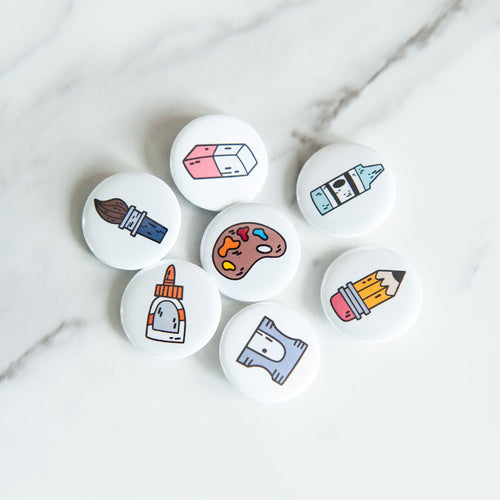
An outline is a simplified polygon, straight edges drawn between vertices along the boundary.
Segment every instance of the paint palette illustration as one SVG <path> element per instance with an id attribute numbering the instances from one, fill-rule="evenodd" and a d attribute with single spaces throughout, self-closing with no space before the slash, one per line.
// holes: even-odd
<path id="1" fill-rule="evenodd" d="M 155 297 L 151 304 L 147 320 L 146 332 L 145 336 L 149 339 L 156 341 L 175 343 L 184 343 L 185 339 L 186 320 L 184 307 L 182 303 L 183 295 L 183 286 L 179 286 L 175 284 L 175 266 L 172 264 L 167 267 L 162 284 L 157 284 L 155 290 Z"/>
<path id="2" fill-rule="evenodd" d="M 371 185 L 384 170 L 383 164 L 365 165 L 360 164 L 334 178 L 310 192 L 311 199 L 319 213 L 323 216 L 351 200 L 362 194 L 370 189 Z"/>
<path id="3" fill-rule="evenodd" d="M 200 257 L 202 266 L 214 279 L 221 293 L 234 299 L 249 302 L 264 300 L 276 294 L 289 284 L 295 274 L 300 260 L 300 241 L 293 225 L 282 213 L 275 209 L 261 204 L 235 204 L 216 216 L 206 228 L 200 246 Z"/>
<path id="4" fill-rule="evenodd" d="M 211 179 L 248 176 L 258 163 L 250 148 L 245 144 L 202 144 L 195 146 L 183 160 L 183 164 L 193 179 Z"/>
<path id="5" fill-rule="evenodd" d="M 168 229 L 155 221 L 147 217 L 148 212 L 138 210 L 134 205 L 128 206 L 126 202 L 119 198 L 115 198 L 102 201 L 94 198 L 94 203 L 95 209 L 101 218 L 108 223 L 118 225 L 118 229 L 124 229 L 129 231 L 131 236 L 134 237 L 138 234 L 148 239 L 157 243 L 161 243 L 166 234 Z"/>
<path id="6" fill-rule="evenodd" d="M 275 383 L 283 385 L 299 362 L 308 347 L 308 344 L 299 339 L 289 337 L 279 330 L 276 326 L 273 320 L 266 316 L 261 321 L 236 360 L 239 363 L 247 367 L 260 367 L 267 371 Z"/>
<path id="7" fill-rule="evenodd" d="M 354 283 L 349 282 L 344 286 L 339 287 L 337 292 L 330 299 L 331 306 L 337 315 L 342 321 L 347 322 L 354 319 L 361 320 L 363 315 L 368 315 L 373 308 L 387 301 L 396 296 L 405 275 L 406 271 L 400 271 L 378 270 L 368 275 Z"/>
<path id="8" fill-rule="evenodd" d="M 287 246 L 286 242 L 282 235 L 275 230 L 262 224 L 251 222 L 243 222 L 243 223 L 231 225 L 220 234 L 213 247 L 212 258 L 214 266 L 221 275 L 231 280 L 239 280 L 245 277 L 252 267 L 263 258 L 278 258 L 285 254 Z"/>

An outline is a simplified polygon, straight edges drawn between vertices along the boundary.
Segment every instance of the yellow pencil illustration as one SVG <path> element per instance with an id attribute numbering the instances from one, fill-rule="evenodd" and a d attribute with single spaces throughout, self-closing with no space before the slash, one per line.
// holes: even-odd
<path id="1" fill-rule="evenodd" d="M 350 321 L 355 318 L 357 320 L 361 319 L 363 314 L 368 315 L 373 308 L 394 297 L 398 291 L 401 283 L 406 273 L 405 271 L 378 270 L 353 283 L 349 282 L 344 286 L 338 288 L 338 292 L 333 295 L 330 299 L 331 306 L 342 321 Z"/>

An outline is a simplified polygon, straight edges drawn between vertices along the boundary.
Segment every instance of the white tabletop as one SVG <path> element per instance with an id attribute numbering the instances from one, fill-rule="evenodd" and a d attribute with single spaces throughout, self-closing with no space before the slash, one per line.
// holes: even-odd
<path id="1" fill-rule="evenodd" d="M 500 459 L 500 329 L 497 318 L 500 272 L 498 129 L 500 121 L 500 10 L 496 1 L 401 1 L 369 2 L 256 0 L 105 2 L 52 0 L 41 2 L 7 1 L 0 4 L 0 228 L 0 481 L 1 499 L 138 499 L 340 499 L 345 500 L 498 499 Z M 213 340 L 198 354 L 180 361 L 155 360 L 133 347 L 121 330 L 119 312 L 120 296 L 133 273 L 106 267 L 88 251 L 80 227 L 82 206 L 91 189 L 109 175 L 124 170 L 148 171 L 166 181 L 179 197 L 183 219 L 180 236 L 168 257 L 199 263 L 199 242 L 214 213 L 192 206 L 174 188 L 168 167 L 170 147 L 179 130 L 194 117 L 209 113 L 231 114 L 247 121 L 259 132 L 269 150 L 269 178 L 255 201 L 273 206 L 289 216 L 301 237 L 302 259 L 296 278 L 274 300 L 299 310 L 312 324 L 320 342 L 322 361 L 316 381 L 299 399 L 273 406 L 246 400 L 226 381 L 218 360 L 218 345 L 223 326 L 244 304 L 223 297 L 222 321 Z M 319 295 L 322 276 L 333 259 L 347 249 L 366 244 L 387 247 L 407 258 L 420 272 L 424 293 L 423 313 L 409 333 L 384 345 L 356 342 L 333 330 L 322 311 Z M 340 239 L 320 233 L 305 222 L 295 200 L 295 184 L 301 166 L 314 151 L 335 141 L 360 142 L 380 152 L 390 161 L 399 190 L 393 211 L 379 228 L 363 237 Z"/>

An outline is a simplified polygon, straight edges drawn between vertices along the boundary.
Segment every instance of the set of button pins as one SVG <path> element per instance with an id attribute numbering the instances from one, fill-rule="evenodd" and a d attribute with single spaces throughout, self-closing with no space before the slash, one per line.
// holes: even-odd
<path id="1" fill-rule="evenodd" d="M 106 264 L 117 268 L 139 270 L 124 291 L 121 304 L 121 320 L 125 333 L 133 344 L 151 354 L 169 359 L 184 358 L 203 348 L 213 336 L 219 324 L 221 311 L 220 293 L 243 302 L 256 302 L 236 314 L 225 327 L 220 342 L 221 365 L 229 381 L 247 397 L 266 402 L 286 401 L 303 392 L 314 379 L 319 363 L 319 347 L 317 337 L 305 318 L 294 309 L 268 300 L 291 282 L 300 262 L 300 241 L 296 229 L 285 215 L 272 207 L 250 202 L 260 191 L 267 177 L 268 163 L 265 147 L 257 132 L 243 120 L 223 115 L 209 115 L 194 120 L 182 129 L 172 145 L 170 163 L 172 177 L 179 191 L 192 203 L 208 210 L 219 211 L 204 232 L 200 252 L 202 268 L 186 261 L 164 259 L 176 241 L 181 223 L 181 211 L 173 190 L 160 179 L 150 174 L 138 172 L 119 173 L 104 180 L 91 192 L 83 209 L 82 226 L 85 239 L 93 254 Z M 421 303 L 421 288 L 418 276 L 410 264 L 394 252 L 373 246 L 351 249 L 333 261 L 323 277 L 320 296 L 325 315 L 338 330 L 353 338 L 369 341 L 389 340 L 408 330 L 417 318 Z M 388 164 L 372 149 L 356 144 L 335 144 L 321 149 L 305 162 L 297 182 L 297 200 L 304 218 L 319 230 L 338 236 L 356 236 L 372 230 L 386 218 L 395 200 L 395 182 Z"/>

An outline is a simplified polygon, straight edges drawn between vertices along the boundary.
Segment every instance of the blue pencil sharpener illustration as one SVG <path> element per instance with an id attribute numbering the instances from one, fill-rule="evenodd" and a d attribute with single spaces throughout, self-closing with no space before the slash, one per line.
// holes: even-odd
<path id="1" fill-rule="evenodd" d="M 322 216 L 332 211 L 336 208 L 369 190 L 374 181 L 384 170 L 383 164 L 365 165 L 359 164 L 310 192 L 311 199 L 318 211 Z"/>
<path id="2" fill-rule="evenodd" d="M 273 381 L 280 385 L 283 385 L 299 362 L 307 348 L 308 344 L 299 339 L 288 337 L 277 328 L 273 320 L 265 316 L 260 323 L 238 357 L 236 361 L 241 364 L 247 367 L 260 367 L 266 370 L 270 375 Z"/>

